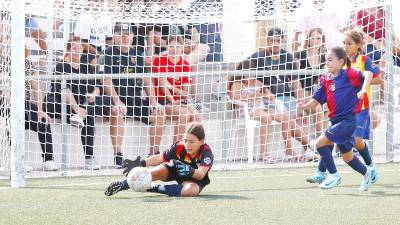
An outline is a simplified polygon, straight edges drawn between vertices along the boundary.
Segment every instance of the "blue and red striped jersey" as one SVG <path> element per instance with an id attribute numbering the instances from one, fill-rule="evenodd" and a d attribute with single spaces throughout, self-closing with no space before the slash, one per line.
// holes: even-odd
<path id="1" fill-rule="evenodd" d="M 363 82 L 363 77 L 362 73 L 358 71 L 351 68 L 346 69 L 341 69 L 336 77 L 328 73 L 326 73 L 320 77 L 320 84 L 318 88 L 313 97 L 316 100 L 321 104 L 324 104 L 326 101 L 329 111 L 329 115 L 328 115 L 331 119 L 336 117 L 343 116 L 350 114 L 354 114 L 361 111 L 362 101 L 357 97 L 357 93 L 361 90 Z"/>
<path id="2" fill-rule="evenodd" d="M 373 74 L 373 78 L 380 76 L 380 69 L 372 63 L 371 59 L 367 56 L 358 54 L 353 58 L 351 65 L 351 67 L 355 69 L 361 71 L 359 72 L 369 71 Z M 372 89 L 370 84 L 365 95 L 363 98 L 362 110 L 370 108 L 369 107 L 369 99 L 371 99 L 372 95 Z"/>

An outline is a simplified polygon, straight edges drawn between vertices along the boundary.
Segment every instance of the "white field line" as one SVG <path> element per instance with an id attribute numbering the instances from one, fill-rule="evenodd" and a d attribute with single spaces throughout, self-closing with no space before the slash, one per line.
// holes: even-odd
<path id="1" fill-rule="evenodd" d="M 264 175 L 237 176 L 213 177 L 212 180 L 221 180 L 240 179 L 264 178 L 283 177 L 288 177 L 307 176 L 311 174 L 309 173 L 294 173 L 292 174 L 286 174 Z M 29 186 L 29 188 L 49 188 L 70 187 L 76 187 L 89 186 L 106 185 L 110 183 L 108 182 L 99 182 L 95 183 L 80 183 L 66 184 L 44 185 L 39 185 Z M 382 169 L 384 170 L 379 170 L 380 173 L 385 172 L 400 172 L 400 169 Z M 356 173 L 354 171 L 350 170 L 343 170 L 339 173 L 344 174 Z M 11 187 L 0 187 L 0 190 L 11 189 Z"/>

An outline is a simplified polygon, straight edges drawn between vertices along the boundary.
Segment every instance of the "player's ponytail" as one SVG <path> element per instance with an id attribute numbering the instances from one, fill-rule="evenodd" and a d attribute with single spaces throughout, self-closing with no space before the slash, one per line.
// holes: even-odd
<path id="1" fill-rule="evenodd" d="M 344 66 L 345 64 L 347 68 L 350 68 L 351 66 L 351 62 L 347 55 L 345 51 L 342 47 L 335 47 L 329 50 L 332 51 L 339 60 L 342 59 L 344 60 Z"/>
<path id="2" fill-rule="evenodd" d="M 203 125 L 200 123 L 191 123 L 188 127 L 186 131 L 187 134 L 191 134 L 197 137 L 200 141 L 205 140 L 205 131 Z"/>
<path id="3" fill-rule="evenodd" d="M 343 34 L 346 36 L 350 37 L 354 42 L 360 46 L 358 50 L 359 53 L 363 52 L 362 51 L 362 47 L 364 44 L 364 36 L 362 32 L 357 30 L 348 30 Z"/>

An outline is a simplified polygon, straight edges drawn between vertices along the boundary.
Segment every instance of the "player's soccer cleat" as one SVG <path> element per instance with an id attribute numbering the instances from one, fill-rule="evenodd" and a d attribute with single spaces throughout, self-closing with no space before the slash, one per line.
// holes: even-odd
<path id="1" fill-rule="evenodd" d="M 325 180 L 326 176 L 326 173 L 324 172 L 319 172 L 319 171 L 314 175 L 310 176 L 306 178 L 306 181 L 310 183 L 316 183 L 320 184 L 321 183 Z"/>
<path id="2" fill-rule="evenodd" d="M 118 193 L 118 192 L 123 190 L 123 183 L 120 181 L 114 181 L 113 183 L 112 181 L 106 189 L 104 193 L 106 196 L 110 196 L 114 194 Z"/>
<path id="3" fill-rule="evenodd" d="M 370 167 L 367 167 L 367 171 L 365 175 L 363 176 L 359 190 L 362 191 L 367 191 L 370 186 L 371 186 L 372 182 L 372 170 L 374 170 Z"/>
<path id="4" fill-rule="evenodd" d="M 322 189 L 330 189 L 341 184 L 341 177 L 338 175 L 328 175 L 327 178 L 318 186 Z"/>
<path id="5" fill-rule="evenodd" d="M 379 178 L 378 172 L 377 171 L 375 167 L 373 166 L 369 167 L 372 169 L 371 172 L 371 182 L 372 184 L 376 183 L 376 182 Z"/>

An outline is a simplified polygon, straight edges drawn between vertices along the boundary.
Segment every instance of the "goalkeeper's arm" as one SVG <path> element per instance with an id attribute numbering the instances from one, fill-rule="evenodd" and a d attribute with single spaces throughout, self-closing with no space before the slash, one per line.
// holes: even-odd
<path id="1" fill-rule="evenodd" d="M 158 155 L 153 155 L 145 159 L 145 165 L 148 166 L 155 166 L 160 165 L 163 161 L 163 155 L 161 154 L 156 154 Z"/>
<path id="2" fill-rule="evenodd" d="M 154 155 L 147 158 L 148 159 L 142 159 L 139 155 L 135 160 L 125 159 L 123 163 L 122 168 L 124 168 L 123 173 L 123 174 L 128 175 L 128 174 L 133 168 L 138 167 L 155 166 L 160 164 L 163 162 L 163 158 L 161 154 L 157 154 L 159 155 Z"/>
<path id="3" fill-rule="evenodd" d="M 193 178 L 197 180 L 202 180 L 206 175 L 209 170 L 209 167 L 201 166 L 197 169 L 196 168 L 193 174 L 192 177 Z"/>

